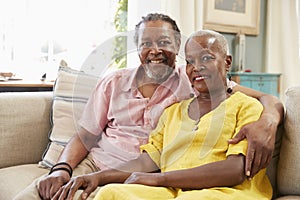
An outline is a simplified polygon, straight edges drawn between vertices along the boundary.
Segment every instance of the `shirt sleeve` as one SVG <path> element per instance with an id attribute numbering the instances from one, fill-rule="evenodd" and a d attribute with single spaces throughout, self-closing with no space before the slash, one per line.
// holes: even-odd
<path id="1" fill-rule="evenodd" d="M 107 115 L 109 108 L 109 98 L 110 94 L 109 93 L 110 91 L 108 85 L 109 80 L 110 79 L 106 78 L 99 81 L 96 86 L 88 100 L 87 103 L 84 108 L 83 113 L 79 121 L 79 125 L 91 133 L 95 135 L 100 135 L 106 126 L 108 122 L 108 118 Z"/>
<path id="2" fill-rule="evenodd" d="M 258 120 L 263 110 L 263 106 L 262 105 L 258 100 L 251 97 L 249 97 L 241 93 L 240 97 L 234 102 L 239 102 L 240 106 L 238 108 L 236 119 L 237 119 L 235 131 L 233 137 L 237 134 L 244 125 L 251 123 Z M 246 139 L 245 139 L 240 142 L 236 144 L 230 144 L 228 150 L 225 156 L 241 154 L 246 155 L 247 150 L 247 146 L 248 144 Z"/>
<path id="3" fill-rule="evenodd" d="M 236 86 L 237 85 L 239 85 L 237 83 L 231 80 L 230 81 L 227 77 L 227 86 L 230 88 L 232 88 Z"/>
<path id="4" fill-rule="evenodd" d="M 164 110 L 164 111 L 160 118 L 159 117 L 159 121 L 155 129 L 150 133 L 149 140 L 148 144 L 147 144 L 140 146 L 140 148 L 141 152 L 146 151 L 154 162 L 156 163 L 156 165 L 160 167 L 161 165 L 160 161 L 162 149 L 163 149 L 163 144 L 164 132 L 167 115 L 167 110 Z"/>

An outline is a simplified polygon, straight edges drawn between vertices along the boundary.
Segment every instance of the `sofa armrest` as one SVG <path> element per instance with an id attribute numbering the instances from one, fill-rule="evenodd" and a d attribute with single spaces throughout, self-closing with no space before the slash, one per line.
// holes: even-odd
<path id="1" fill-rule="evenodd" d="M 278 182 L 277 181 L 278 190 L 281 195 L 300 195 L 300 175 L 299 171 L 300 167 L 300 103 L 300 86 L 292 86 L 285 90 L 286 100 L 285 105 L 286 111 L 284 125 L 285 130 L 283 135 L 278 166 L 277 178 Z"/>
<path id="2" fill-rule="evenodd" d="M 0 93 L 0 168 L 22 164 L 37 163 L 41 160 L 43 152 L 46 148 L 49 141 L 48 136 L 51 127 L 50 124 L 50 114 L 53 96 L 53 92 L 14 92 L 12 93 Z"/>

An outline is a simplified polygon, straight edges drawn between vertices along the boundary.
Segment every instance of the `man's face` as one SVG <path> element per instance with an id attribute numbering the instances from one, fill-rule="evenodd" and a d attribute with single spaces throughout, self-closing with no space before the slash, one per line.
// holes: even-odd
<path id="1" fill-rule="evenodd" d="M 162 21 L 154 21 L 148 22 L 141 24 L 139 32 L 138 44 L 138 48 L 139 56 L 141 62 L 147 75 L 151 78 L 158 81 L 166 80 L 175 68 L 176 56 L 179 50 L 180 45 L 180 41 L 176 41 L 175 37 L 175 33 L 171 25 L 167 22 Z"/>

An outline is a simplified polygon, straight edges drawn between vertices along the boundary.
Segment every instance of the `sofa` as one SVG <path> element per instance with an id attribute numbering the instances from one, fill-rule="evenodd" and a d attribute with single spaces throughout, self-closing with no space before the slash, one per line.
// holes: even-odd
<path id="1" fill-rule="evenodd" d="M 0 200 L 12 200 L 16 194 L 22 190 L 36 178 L 48 172 L 47 167 L 42 167 L 41 162 L 45 155 L 45 150 L 49 149 L 49 143 L 51 143 L 51 139 L 49 134 L 53 128 L 53 105 L 54 97 L 53 92 L 16 92 L 12 93 L 0 93 L 0 191 Z M 300 86 L 295 86 L 287 89 L 285 93 L 286 97 L 285 104 L 285 117 L 284 122 L 278 129 L 276 140 L 276 148 L 274 152 L 273 159 L 267 170 L 270 179 L 274 189 L 274 199 L 278 199 L 282 200 L 287 199 L 300 199 L 300 107 L 298 103 L 300 100 Z"/>

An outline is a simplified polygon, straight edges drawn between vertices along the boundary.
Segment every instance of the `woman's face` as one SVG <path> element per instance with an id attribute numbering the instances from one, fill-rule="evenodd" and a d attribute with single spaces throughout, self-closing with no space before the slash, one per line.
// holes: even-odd
<path id="1" fill-rule="evenodd" d="M 186 72 L 188 76 L 191 83 L 196 90 L 201 93 L 212 93 L 218 91 L 225 91 L 224 86 L 226 89 L 226 71 L 228 71 L 231 64 L 231 56 L 227 56 L 225 52 L 223 52 L 221 47 L 218 41 L 214 36 L 195 36 L 188 40 L 185 48 L 186 64 Z"/>
<path id="2" fill-rule="evenodd" d="M 141 24 L 139 32 L 138 45 L 139 58 L 144 68 L 147 75 L 151 78 L 158 81 L 164 80 L 168 78 L 175 68 L 176 56 L 179 50 L 180 45 L 180 41 L 176 41 L 175 37 L 175 33 L 171 25 L 167 22 L 162 21 L 158 20 L 159 21 L 152 21 Z"/>

